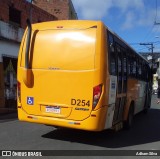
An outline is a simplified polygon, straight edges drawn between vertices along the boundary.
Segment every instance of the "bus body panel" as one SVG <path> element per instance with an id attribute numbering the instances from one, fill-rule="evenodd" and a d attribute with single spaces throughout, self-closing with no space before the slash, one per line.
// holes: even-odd
<path id="1" fill-rule="evenodd" d="M 80 121 L 71 120 L 60 118 L 56 118 L 52 117 L 42 116 L 29 115 L 22 109 L 24 108 L 19 108 L 18 111 L 18 116 L 19 120 L 24 121 L 36 123 L 48 125 L 60 127 L 72 128 L 77 129 L 83 130 L 96 131 L 102 131 L 104 128 L 104 123 L 106 115 L 106 111 L 107 109 L 106 107 L 102 107 L 102 108 L 92 112 L 89 117 L 84 120 Z"/>
<path id="2" fill-rule="evenodd" d="M 108 83 L 107 81 L 107 85 L 109 85 L 109 91 L 108 89 L 107 93 L 109 97 L 108 102 L 108 106 L 106 118 L 105 123 L 105 129 L 112 128 L 113 124 L 114 111 L 115 109 L 116 98 L 117 82 L 117 78 L 116 76 L 112 76 L 111 74 L 109 81 Z"/>
<path id="3" fill-rule="evenodd" d="M 89 28 L 85 29 L 72 29 L 68 30 L 64 29 L 58 30 L 59 29 L 45 30 L 33 30 L 32 33 L 32 41 L 30 47 L 31 47 L 29 56 L 30 66 L 33 69 L 39 69 L 60 70 L 89 70 L 94 69 L 95 56 L 96 36 L 96 28 Z M 25 55 L 24 51 L 26 47 L 24 42 L 22 54 L 21 52 L 20 66 L 23 67 L 25 66 Z"/>
<path id="4" fill-rule="evenodd" d="M 128 89 L 127 94 L 128 94 L 128 98 L 130 98 L 130 101 L 134 101 L 135 111 L 134 109 L 134 114 L 136 114 L 143 110 L 144 109 L 145 99 L 147 91 L 146 88 L 147 90 L 147 86 L 146 82 L 138 80 L 138 79 L 129 78 L 128 81 L 128 85 L 127 83 L 128 87 L 127 85 Z"/>
<path id="5" fill-rule="evenodd" d="M 66 118 L 70 116 L 70 118 L 77 120 L 82 120 L 90 115 L 90 112 L 92 109 L 93 83 L 93 77 L 94 71 L 83 71 L 79 72 L 75 71 L 69 71 L 41 70 L 35 69 L 33 70 L 34 80 L 34 84 L 32 88 L 29 88 L 24 84 L 22 79 L 19 81 L 22 81 L 21 86 L 22 84 L 21 90 L 24 93 L 21 95 L 21 99 L 23 103 L 22 108 L 29 114 L 47 116 L 63 118 Z M 33 98 L 34 102 L 33 104 L 29 104 L 27 100 L 30 98 L 29 97 Z M 18 73 L 23 74 L 24 69 L 22 67 L 19 71 Z M 53 112 L 55 108 L 59 109 L 59 113 Z M 77 113 L 79 113 L 78 117 Z"/>
<path id="6" fill-rule="evenodd" d="M 101 22 L 84 22 L 80 25 L 75 25 L 74 29 L 74 22 L 64 23 L 66 22 L 62 21 L 64 28 L 58 30 L 55 25 L 61 22 L 50 23 L 46 23 L 46 27 L 37 24 L 33 26 L 31 47 L 29 57 L 32 77 L 29 79 L 33 82 L 30 88 L 25 83 L 23 75 L 25 71 L 25 41 L 26 37 L 24 35 L 20 50 L 18 61 L 18 81 L 21 86 L 21 100 L 18 100 L 18 116 L 20 120 L 41 123 L 49 125 L 69 127 L 76 128 L 72 121 L 86 123 L 84 124 L 80 124 L 79 129 L 99 131 L 104 129 L 106 115 L 107 113 L 107 106 L 106 85 L 105 86 L 107 65 L 106 59 L 106 34 L 104 34 L 105 28 Z M 101 96 L 95 110 L 92 110 L 93 100 L 93 88 L 101 84 L 102 88 Z M 29 104 L 30 99 L 35 103 Z M 53 27 L 48 27 L 51 23 Z M 68 26 L 69 23 L 73 25 Z M 76 23 L 82 23 L 76 21 Z M 89 126 L 86 124 L 92 124 Z"/>

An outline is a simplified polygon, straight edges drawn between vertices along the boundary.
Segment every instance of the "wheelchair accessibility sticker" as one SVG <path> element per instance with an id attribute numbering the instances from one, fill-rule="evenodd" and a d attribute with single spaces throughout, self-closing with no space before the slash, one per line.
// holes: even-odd
<path id="1" fill-rule="evenodd" d="M 33 105 L 34 103 L 34 98 L 32 97 L 27 97 L 27 104 L 29 105 Z"/>

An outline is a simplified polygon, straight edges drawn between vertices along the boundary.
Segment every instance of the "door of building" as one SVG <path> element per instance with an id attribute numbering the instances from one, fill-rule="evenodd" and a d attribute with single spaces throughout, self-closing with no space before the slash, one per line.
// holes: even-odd
<path id="1" fill-rule="evenodd" d="M 3 56 L 3 63 L 4 79 L 4 84 L 5 88 L 4 86 L 5 98 L 5 107 L 7 108 L 16 109 L 17 105 L 17 101 L 16 96 L 17 98 L 16 94 L 17 90 L 16 87 L 17 89 L 17 58 L 7 56 Z"/>

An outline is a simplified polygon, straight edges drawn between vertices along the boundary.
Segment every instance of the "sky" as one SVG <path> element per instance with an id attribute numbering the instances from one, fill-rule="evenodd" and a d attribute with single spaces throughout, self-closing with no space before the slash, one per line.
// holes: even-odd
<path id="1" fill-rule="evenodd" d="M 153 43 L 154 47 L 154 52 L 160 52 L 160 25 L 155 25 L 155 22 L 160 23 L 160 4 L 160 0 L 72 0 L 75 9 L 78 16 L 78 19 L 91 20 L 100 20 L 104 22 L 106 26 L 110 28 L 112 31 L 116 33 L 130 45 L 138 52 L 151 52 L 150 47 L 150 46 L 139 45 L 141 44 L 139 43 Z"/>

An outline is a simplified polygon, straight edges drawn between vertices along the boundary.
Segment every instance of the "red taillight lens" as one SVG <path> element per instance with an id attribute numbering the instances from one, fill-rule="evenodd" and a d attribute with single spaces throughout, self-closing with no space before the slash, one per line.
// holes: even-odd
<path id="1" fill-rule="evenodd" d="M 21 90 L 21 83 L 19 81 L 17 84 L 17 96 L 20 102 Z"/>
<path id="2" fill-rule="evenodd" d="M 93 110 L 97 105 L 99 100 L 102 92 L 102 85 L 99 85 L 93 88 Z"/>

